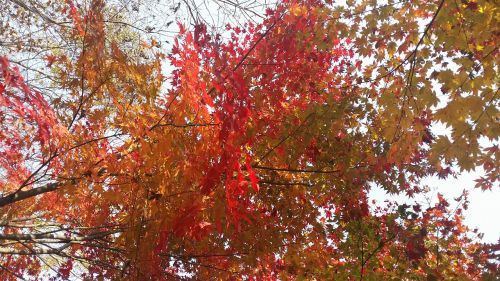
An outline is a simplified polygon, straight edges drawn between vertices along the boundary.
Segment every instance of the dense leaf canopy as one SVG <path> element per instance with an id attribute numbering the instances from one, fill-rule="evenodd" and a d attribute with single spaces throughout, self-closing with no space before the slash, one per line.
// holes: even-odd
<path id="1" fill-rule="evenodd" d="M 233 3 L 234 9 L 259 19 L 227 23 L 224 29 L 209 24 L 188 1 L 172 4 L 172 14 L 184 7 L 191 20 L 177 22 L 178 30 L 168 51 L 161 46 L 166 34 L 139 18 L 142 10 L 137 1 L 30 1 L 3 0 L 0 30 L 0 279 L 7 280 L 50 278 L 56 280 L 414 280 L 497 280 L 499 246 L 481 243 L 480 236 L 462 223 L 463 209 L 467 208 L 467 192 L 451 203 L 439 194 L 437 203 L 402 205 L 392 202 L 384 205 L 368 202 L 368 192 L 376 185 L 391 194 L 414 196 L 428 192 L 421 180 L 432 175 L 446 178 L 480 167 L 485 171 L 475 186 L 484 190 L 498 189 L 499 174 L 498 19 L 498 2 L 485 0 L 367 1 L 289 0 L 278 4 L 260 14 L 243 4 Z M 440 135 L 430 127 L 442 123 L 450 132 Z"/>

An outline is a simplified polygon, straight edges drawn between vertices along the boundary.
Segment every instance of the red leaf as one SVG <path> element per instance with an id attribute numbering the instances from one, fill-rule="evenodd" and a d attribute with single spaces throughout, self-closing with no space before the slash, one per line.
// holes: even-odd
<path id="1" fill-rule="evenodd" d="M 259 192 L 258 179 L 251 165 L 251 159 L 249 155 L 247 155 L 246 158 L 246 167 L 249 173 L 249 176 L 251 181 L 252 187 L 255 192 Z"/>

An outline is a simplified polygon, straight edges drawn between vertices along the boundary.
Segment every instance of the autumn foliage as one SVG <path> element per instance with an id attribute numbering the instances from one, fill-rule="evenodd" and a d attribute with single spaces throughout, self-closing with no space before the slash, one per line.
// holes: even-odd
<path id="1" fill-rule="evenodd" d="M 498 7 L 491 1 L 387 1 L 348 1 L 350 5 L 318 0 L 285 1 L 266 10 L 261 21 L 232 24 L 215 31 L 205 21 L 177 22 L 178 31 L 168 52 L 159 48 L 161 38 L 148 38 L 131 24 L 117 24 L 118 4 L 111 1 L 56 1 L 45 4 L 59 18 L 52 20 L 39 10 L 10 0 L 18 10 L 18 26 L 25 25 L 23 13 L 34 14 L 63 42 L 45 51 L 38 72 L 49 72 L 42 81 L 25 79 L 34 71 L 18 61 L 33 50 L 23 45 L 0 47 L 0 280 L 36 279 L 137 280 L 494 280 L 498 274 L 498 246 L 481 243 L 480 236 L 462 223 L 463 210 L 467 208 L 467 192 L 451 203 L 439 194 L 437 204 L 370 203 L 369 192 L 376 184 L 389 193 L 413 196 L 428 192 L 420 180 L 430 176 L 445 178 L 480 167 L 485 171 L 475 186 L 486 191 L 499 187 L 498 151 Z M 451 129 L 449 135 L 436 135 L 431 126 L 439 122 Z M 15 31 L 1 38 L 16 39 Z M 138 38 L 139 44 L 130 44 L 130 38 Z"/>

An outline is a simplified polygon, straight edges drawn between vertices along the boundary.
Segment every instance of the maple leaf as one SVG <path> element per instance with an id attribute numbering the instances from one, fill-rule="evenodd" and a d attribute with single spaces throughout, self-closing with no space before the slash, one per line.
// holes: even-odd
<path id="1" fill-rule="evenodd" d="M 47 55 L 45 58 L 46 62 L 47 60 L 47 65 L 45 66 L 50 67 L 51 67 L 55 61 L 56 61 L 57 57 L 53 55 Z"/>

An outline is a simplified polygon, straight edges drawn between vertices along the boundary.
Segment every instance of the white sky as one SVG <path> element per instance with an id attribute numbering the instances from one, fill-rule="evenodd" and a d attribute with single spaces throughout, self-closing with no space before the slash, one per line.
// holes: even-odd
<path id="1" fill-rule="evenodd" d="M 478 170 L 478 171 L 467 173 L 463 173 L 456 178 L 440 179 L 436 177 L 429 177 L 422 182 L 431 188 L 431 193 L 417 195 L 414 199 L 402 195 L 398 196 L 389 195 L 382 189 L 378 187 L 374 187 L 369 194 L 370 202 L 373 198 L 377 201 L 377 205 L 383 204 L 385 199 L 395 200 L 399 203 L 409 203 L 420 202 L 425 207 L 427 204 L 428 197 L 433 203 L 437 202 L 437 192 L 441 193 L 450 202 L 450 208 L 454 208 L 457 204 L 453 199 L 461 195 L 464 189 L 469 190 L 469 205 L 467 210 L 464 210 L 464 223 L 472 229 L 478 228 L 479 232 L 484 233 L 483 241 L 489 243 L 494 243 L 500 240 L 500 190 L 499 186 L 495 186 L 491 191 L 484 191 L 474 188 L 475 183 L 474 180 L 478 178 L 483 172 Z"/>

